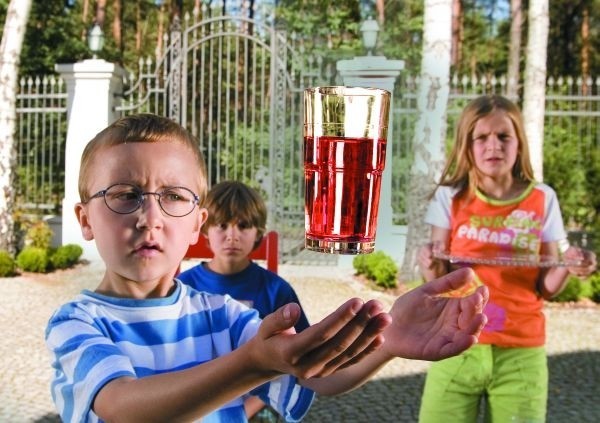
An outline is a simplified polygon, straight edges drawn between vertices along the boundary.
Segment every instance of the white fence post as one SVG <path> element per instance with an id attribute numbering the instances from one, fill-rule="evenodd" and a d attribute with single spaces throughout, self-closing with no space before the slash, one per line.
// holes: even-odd
<path id="1" fill-rule="evenodd" d="M 62 245 L 72 243 L 80 245 L 84 251 L 82 257 L 89 260 L 98 259 L 99 255 L 94 242 L 84 241 L 74 211 L 74 204 L 79 201 L 78 182 L 81 155 L 86 144 L 101 130 L 116 120 L 115 103 L 116 96 L 121 94 L 124 70 L 117 65 L 102 60 L 93 59 L 71 64 L 56 64 L 56 70 L 66 82 L 68 95 L 67 104 L 67 116 L 68 124 L 65 153 L 65 195 L 62 208 Z"/>

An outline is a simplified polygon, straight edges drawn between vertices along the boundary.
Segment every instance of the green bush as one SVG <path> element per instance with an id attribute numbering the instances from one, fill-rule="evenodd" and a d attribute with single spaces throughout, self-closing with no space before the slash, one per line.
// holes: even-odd
<path id="1" fill-rule="evenodd" d="M 580 279 L 574 276 L 568 277 L 566 285 L 562 291 L 556 296 L 551 299 L 551 301 L 556 302 L 566 302 L 577 301 L 581 299 L 582 289 L 582 283 Z"/>
<path id="2" fill-rule="evenodd" d="M 26 238 L 26 245 L 29 246 L 47 250 L 50 248 L 53 233 L 48 224 L 43 221 L 39 221 L 31 226 L 27 231 Z"/>
<path id="3" fill-rule="evenodd" d="M 367 259 L 370 255 L 357 255 L 353 260 L 353 266 L 355 269 L 357 274 L 359 275 L 361 274 L 366 275 L 367 273 Z"/>
<path id="4" fill-rule="evenodd" d="M 379 251 L 366 255 L 358 255 L 353 261 L 353 265 L 357 273 L 358 274 L 362 274 L 370 280 L 374 281 L 376 285 L 385 288 L 393 288 L 397 286 L 397 277 L 398 269 L 396 264 L 391 257 L 380 251 Z"/>
<path id="5" fill-rule="evenodd" d="M 79 259 L 83 252 L 83 248 L 78 245 L 74 244 L 67 244 L 57 248 L 50 256 L 50 261 L 52 265 L 55 269 L 64 269 L 72 266 L 77 263 Z"/>
<path id="6" fill-rule="evenodd" d="M 25 271 L 33 272 L 44 273 L 50 270 L 50 263 L 48 250 L 43 248 L 28 246 L 23 249 L 17 256 L 16 261 L 18 267 Z"/>
<path id="7" fill-rule="evenodd" d="M 16 267 L 15 261 L 11 255 L 6 251 L 0 251 L 0 277 L 14 276 Z"/>
<path id="8" fill-rule="evenodd" d="M 590 298 L 596 303 L 600 303 L 600 273 L 597 272 L 592 275 L 589 278 L 587 283 L 589 283 L 591 288 L 591 294 Z"/>

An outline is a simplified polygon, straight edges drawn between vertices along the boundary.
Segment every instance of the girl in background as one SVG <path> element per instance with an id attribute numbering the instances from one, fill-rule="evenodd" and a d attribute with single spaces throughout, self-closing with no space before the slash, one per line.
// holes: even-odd
<path id="1" fill-rule="evenodd" d="M 479 97 L 466 106 L 459 120 L 455 144 L 424 219 L 432 227 L 431 242 L 419 250 L 418 262 L 425 280 L 429 281 L 453 270 L 456 265 L 472 267 L 477 276 L 472 287 L 453 293 L 460 297 L 481 284 L 488 286 L 490 298 L 485 310 L 488 321 L 479 339 L 479 343 L 458 356 L 433 363 L 427 375 L 420 412 L 420 422 L 476 422 L 481 397 L 487 398 L 486 418 L 493 422 L 545 422 L 548 382 L 543 301 L 557 295 L 563 288 L 568 275 L 587 276 L 596 270 L 596 257 L 592 252 L 569 247 L 556 194 L 551 187 L 534 180 L 521 113 L 515 104 L 501 96 L 492 95 Z M 442 251 L 456 257 L 484 258 L 505 257 L 562 258 L 578 265 L 571 267 L 492 266 L 465 259 L 466 263 L 454 264 L 439 258 Z"/>

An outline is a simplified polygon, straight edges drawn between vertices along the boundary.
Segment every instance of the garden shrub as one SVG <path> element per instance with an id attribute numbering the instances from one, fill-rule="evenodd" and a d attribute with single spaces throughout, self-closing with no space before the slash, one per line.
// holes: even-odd
<path id="1" fill-rule="evenodd" d="M 373 275 L 377 285 L 386 288 L 393 288 L 397 286 L 397 280 L 396 278 L 398 270 L 396 265 L 391 258 L 387 257 L 387 259 L 380 261 L 378 265 L 374 267 L 373 271 Z"/>
<path id="2" fill-rule="evenodd" d="M 574 276 L 569 276 L 567 280 L 566 285 L 562 291 L 556 296 L 551 299 L 551 301 L 556 302 L 575 302 L 580 300 L 582 291 L 582 283 L 580 279 Z"/>
<path id="3" fill-rule="evenodd" d="M 366 275 L 367 271 L 367 259 L 368 255 L 357 255 L 353 260 L 353 266 L 355 269 L 357 274 L 361 274 Z"/>
<path id="4" fill-rule="evenodd" d="M 397 286 L 397 278 L 398 269 L 396 264 L 391 257 L 381 251 L 378 251 L 367 255 L 358 255 L 353 261 L 353 265 L 358 274 L 363 274 L 370 280 L 374 281 L 376 285 L 385 288 L 393 288 Z"/>
<path id="5" fill-rule="evenodd" d="M 74 244 L 67 244 L 57 248 L 50 256 L 50 261 L 52 265 L 55 269 L 64 269 L 72 266 L 77 263 L 79 259 L 83 252 L 83 248 L 78 245 Z"/>
<path id="6" fill-rule="evenodd" d="M 597 272 L 592 275 L 588 279 L 587 283 L 589 283 L 591 288 L 591 294 L 590 298 L 596 303 L 600 303 L 600 273 L 598 272 Z"/>
<path id="7" fill-rule="evenodd" d="M 41 273 L 44 273 L 50 270 L 50 266 L 49 253 L 47 249 L 31 246 L 27 246 L 17 255 L 16 262 L 19 268 L 25 271 Z"/>
<path id="8" fill-rule="evenodd" d="M 27 230 L 26 239 L 26 245 L 29 246 L 47 250 L 50 248 L 53 233 L 48 224 L 44 221 L 39 221 L 34 224 Z"/>
<path id="9" fill-rule="evenodd" d="M 0 251 L 0 277 L 12 276 L 15 274 L 16 266 L 15 260 L 13 258 L 7 251 Z"/>

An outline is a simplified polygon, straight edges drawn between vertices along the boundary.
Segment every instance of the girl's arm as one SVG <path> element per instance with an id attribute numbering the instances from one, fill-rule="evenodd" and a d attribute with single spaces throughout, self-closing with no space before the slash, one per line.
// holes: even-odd
<path id="1" fill-rule="evenodd" d="M 584 277 L 588 276 L 595 271 L 597 266 L 596 257 L 594 253 L 589 251 L 570 246 L 563 255 L 568 259 L 577 259 L 582 261 L 582 265 L 575 267 L 554 267 L 541 270 L 537 283 L 538 290 L 543 299 L 549 299 L 554 297 L 560 293 L 566 285 L 568 275 L 571 274 L 575 276 Z M 542 243 L 541 254 L 557 258 L 560 257 L 559 247 L 557 242 Z"/>
<path id="2" fill-rule="evenodd" d="M 442 251 L 447 250 L 449 244 L 450 230 L 436 226 L 432 226 L 431 235 L 431 242 L 421 247 L 419 250 L 417 258 L 418 263 L 421 273 L 426 281 L 430 281 L 449 273 L 449 264 L 447 261 L 438 259 L 434 257 L 434 251 Z"/>

